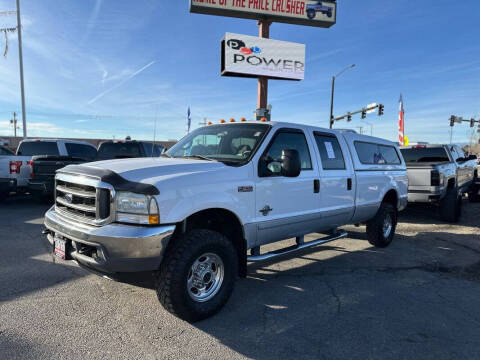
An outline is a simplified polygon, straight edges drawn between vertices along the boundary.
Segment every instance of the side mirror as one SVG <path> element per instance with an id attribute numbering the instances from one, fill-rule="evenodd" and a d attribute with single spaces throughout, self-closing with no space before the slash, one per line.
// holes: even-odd
<path id="1" fill-rule="evenodd" d="M 293 149 L 283 149 L 281 158 L 282 162 L 282 175 L 288 177 L 298 177 L 301 171 L 301 163 L 300 156 L 298 151 Z"/>
<path id="2" fill-rule="evenodd" d="M 468 160 L 477 160 L 477 156 L 472 154 L 468 156 Z"/>

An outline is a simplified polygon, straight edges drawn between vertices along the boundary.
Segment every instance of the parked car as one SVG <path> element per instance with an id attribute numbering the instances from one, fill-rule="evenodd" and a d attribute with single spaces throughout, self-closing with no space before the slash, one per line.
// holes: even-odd
<path id="1" fill-rule="evenodd" d="M 456 145 L 441 145 L 429 144 L 403 147 L 400 149 L 407 165 L 409 182 L 408 191 L 408 201 L 414 203 L 433 203 L 439 206 L 442 219 L 449 222 L 457 222 L 461 216 L 462 202 L 462 195 L 472 190 L 473 179 L 478 177 L 478 172 L 476 164 L 476 157 L 466 157 L 462 149 Z"/>
<path id="2" fill-rule="evenodd" d="M 319 13 L 327 15 L 330 19 L 333 15 L 333 7 L 325 5 L 323 1 L 316 1 L 316 3 L 311 4 L 307 4 L 306 9 L 306 13 L 308 18 L 311 20 L 315 18 L 317 13 Z"/>
<path id="3" fill-rule="evenodd" d="M 14 190 L 16 186 L 16 182 L 10 172 L 10 163 L 11 159 L 15 154 L 10 150 L 4 146 L 0 146 L 0 201 L 2 201 Z"/>
<path id="4" fill-rule="evenodd" d="M 97 152 L 96 147 L 90 143 L 78 141 L 67 141 L 64 144 L 67 155 L 45 155 L 33 156 L 29 163 L 31 170 L 30 178 L 28 181 L 28 189 L 30 193 L 42 199 L 46 200 L 53 199 L 55 176 L 57 170 L 71 164 L 80 164 L 96 160 Z"/>
<path id="5" fill-rule="evenodd" d="M 184 320 L 195 321 L 211 316 L 223 306 L 231 294 L 237 274 L 245 277 L 247 261 L 260 261 L 344 237 L 347 233 L 336 228 L 343 225 L 365 223 L 368 240 L 375 247 L 387 247 L 393 239 L 397 222 L 397 212 L 405 208 L 407 201 L 407 176 L 406 167 L 398 147 L 392 142 L 372 137 L 291 123 L 269 122 L 246 122 L 206 126 L 193 131 L 159 158 L 114 160 L 93 163 L 89 166 L 71 165 L 56 172 L 56 204 L 45 215 L 47 237 L 58 257 L 75 260 L 86 269 L 114 278 L 125 272 L 152 271 L 155 275 L 158 298 L 167 310 Z M 261 246 L 292 237 L 296 237 L 297 245 L 271 253 L 261 253 Z M 304 242 L 304 234 L 322 232 L 330 234 L 316 241 Z"/>
<path id="6" fill-rule="evenodd" d="M 106 160 L 127 158 L 158 157 L 164 151 L 164 147 L 158 144 L 152 142 L 125 140 L 127 141 L 108 141 L 101 143 L 98 149 L 97 160 Z"/>

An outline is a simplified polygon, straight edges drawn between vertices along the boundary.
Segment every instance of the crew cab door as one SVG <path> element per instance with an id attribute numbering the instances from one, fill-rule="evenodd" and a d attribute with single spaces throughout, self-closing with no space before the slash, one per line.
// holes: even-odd
<path id="1" fill-rule="evenodd" d="M 256 175 L 256 189 L 255 220 L 257 228 L 257 246 L 315 231 L 319 225 L 319 214 L 318 169 L 310 151 L 313 147 L 311 142 L 300 129 L 283 128 L 276 131 L 259 160 Z M 267 166 L 270 160 L 281 158 L 282 150 L 293 149 L 298 150 L 301 161 L 301 171 L 298 177 L 282 177 L 280 169 L 269 170 Z"/>
<path id="2" fill-rule="evenodd" d="M 467 161 L 461 159 L 465 156 L 463 151 L 457 146 L 452 146 L 450 149 L 453 159 L 456 164 L 457 168 L 457 177 L 458 187 L 464 189 L 469 183 L 473 178 L 473 169 L 469 165 Z"/>
<path id="3" fill-rule="evenodd" d="M 322 225 L 326 226 L 335 227 L 348 223 L 353 216 L 355 207 L 355 197 L 356 181 L 351 157 L 346 143 L 343 137 L 338 138 L 334 133 L 324 132 L 313 132 L 319 164 L 320 174 L 320 205 Z"/>

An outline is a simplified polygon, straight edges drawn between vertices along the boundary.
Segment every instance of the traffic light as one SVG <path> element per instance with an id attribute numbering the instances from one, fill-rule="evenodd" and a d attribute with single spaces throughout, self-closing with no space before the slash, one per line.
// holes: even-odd
<path id="1" fill-rule="evenodd" d="M 455 122 L 455 116 L 452 115 L 450 118 L 450 126 L 453 127 Z"/>
<path id="2" fill-rule="evenodd" d="M 475 119 L 471 118 L 473 119 L 470 119 L 470 126 L 472 129 L 475 125 L 475 121 L 476 123 Z"/>
<path id="3" fill-rule="evenodd" d="M 361 119 L 365 119 L 366 117 L 366 113 L 367 115 L 366 110 L 362 110 L 361 117 Z"/>
<path id="4" fill-rule="evenodd" d="M 351 122 L 352 121 L 352 117 L 351 113 L 348 113 L 347 118 L 347 122 Z"/>
<path id="5" fill-rule="evenodd" d="M 384 105 L 382 104 L 381 103 L 378 107 L 378 116 L 382 116 L 384 113 Z"/>

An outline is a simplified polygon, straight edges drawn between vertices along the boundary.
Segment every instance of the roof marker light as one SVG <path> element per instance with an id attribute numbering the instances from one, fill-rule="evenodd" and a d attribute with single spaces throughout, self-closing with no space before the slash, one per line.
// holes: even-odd
<path id="1" fill-rule="evenodd" d="M 226 122 L 223 118 L 222 120 L 221 118 L 220 123 L 222 123 L 222 124 Z"/>
<path id="2" fill-rule="evenodd" d="M 232 123 L 236 121 L 235 120 L 234 118 L 230 118 L 230 122 Z"/>
<path id="3" fill-rule="evenodd" d="M 243 116 L 240 120 L 241 122 L 245 122 L 246 120 Z"/>

